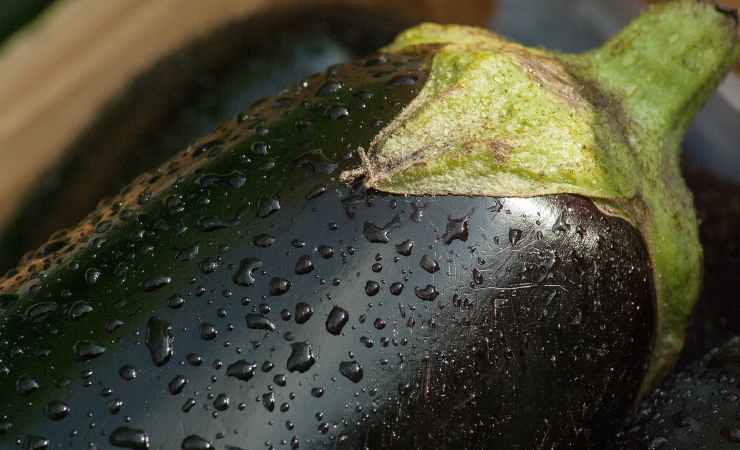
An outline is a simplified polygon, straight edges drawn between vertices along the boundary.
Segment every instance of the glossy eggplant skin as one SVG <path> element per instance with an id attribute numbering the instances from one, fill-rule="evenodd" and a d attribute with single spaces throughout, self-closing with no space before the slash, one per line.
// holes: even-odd
<path id="1" fill-rule="evenodd" d="M 0 281 L 0 358 L 2 362 L 0 447 L 174 449 L 353 448 L 596 448 L 609 438 L 637 395 L 653 343 L 656 300 L 647 250 L 637 230 L 624 220 L 602 214 L 589 199 L 564 194 L 531 198 L 435 197 L 387 195 L 337 181 L 337 174 L 360 164 L 357 152 L 413 98 L 425 81 L 434 47 L 422 47 L 403 54 L 370 57 L 355 64 L 335 67 L 255 106 L 154 173 L 143 176 L 74 229 L 56 234 L 29 263 Z"/>

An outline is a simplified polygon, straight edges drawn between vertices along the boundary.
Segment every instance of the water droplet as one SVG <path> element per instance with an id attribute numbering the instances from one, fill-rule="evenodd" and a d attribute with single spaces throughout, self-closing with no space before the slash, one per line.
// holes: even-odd
<path id="1" fill-rule="evenodd" d="M 127 381 L 133 381 L 137 376 L 137 370 L 132 366 L 127 364 L 119 368 L 118 373 L 121 378 Z"/>
<path id="2" fill-rule="evenodd" d="M 31 306 L 27 309 L 25 314 L 27 319 L 33 322 L 41 322 L 45 320 L 50 314 L 57 310 L 58 306 L 57 302 L 48 301 L 44 301 L 35 304 Z"/>
<path id="3" fill-rule="evenodd" d="M 155 291 L 171 283 L 173 279 L 169 276 L 158 276 L 146 280 L 143 284 L 143 289 L 147 292 Z"/>
<path id="4" fill-rule="evenodd" d="M 183 404 L 181 408 L 181 412 L 187 413 L 196 405 L 196 401 L 195 399 L 191 397 L 186 400 Z"/>
<path id="5" fill-rule="evenodd" d="M 202 231 L 206 232 L 210 232 L 215 231 L 234 226 L 237 224 L 235 223 L 229 222 L 219 217 L 213 216 L 203 216 L 198 219 L 196 224 L 198 228 Z"/>
<path id="6" fill-rule="evenodd" d="M 147 332 L 145 341 L 150 353 L 153 363 L 157 366 L 161 366 L 167 363 L 170 359 L 174 352 L 172 332 L 170 323 L 155 316 L 150 318 L 147 324 Z"/>
<path id="7" fill-rule="evenodd" d="M 323 396 L 325 391 L 323 388 L 319 387 L 315 387 L 311 389 L 311 395 L 316 398 L 319 398 Z"/>
<path id="8" fill-rule="evenodd" d="M 203 357 L 200 355 L 194 353 L 190 353 L 186 355 L 186 359 L 188 363 L 192 366 L 197 367 L 201 366 L 203 363 Z"/>
<path id="9" fill-rule="evenodd" d="M 378 294 L 380 290 L 380 284 L 377 282 L 373 280 L 368 280 L 366 283 L 365 287 L 365 291 L 366 295 L 370 296 L 374 296 Z"/>
<path id="10" fill-rule="evenodd" d="M 200 247 L 200 246 L 197 242 L 190 247 L 186 249 L 182 250 L 177 250 L 175 258 L 178 261 L 182 262 L 189 261 L 194 259 L 198 256 Z"/>
<path id="11" fill-rule="evenodd" d="M 321 245 L 318 249 L 319 253 L 323 259 L 328 259 L 332 257 L 334 253 L 334 249 L 332 247 L 325 245 Z"/>
<path id="12" fill-rule="evenodd" d="M 395 228 L 400 227 L 400 218 L 397 214 L 392 220 L 382 227 L 368 221 L 364 222 L 363 227 L 363 234 L 369 242 L 378 243 L 386 243 L 390 242 L 390 232 Z"/>
<path id="13" fill-rule="evenodd" d="M 439 271 L 439 266 L 436 260 L 429 256 L 425 254 L 420 261 L 420 266 L 425 270 L 430 273 L 434 273 Z"/>
<path id="14" fill-rule="evenodd" d="M 385 328 L 386 326 L 386 322 L 382 319 L 380 318 L 376 318 L 373 324 L 376 329 L 381 330 Z"/>
<path id="15" fill-rule="evenodd" d="M 117 398 L 108 401 L 106 404 L 107 409 L 110 414 L 113 415 L 117 414 L 119 412 L 123 405 L 123 401 Z"/>
<path id="16" fill-rule="evenodd" d="M 168 384 L 168 390 L 171 395 L 176 395 L 182 392 L 189 381 L 187 378 L 181 375 L 177 375 L 172 378 Z"/>
<path id="17" fill-rule="evenodd" d="M 24 445 L 24 450 L 47 450 L 50 445 L 50 441 L 46 438 L 41 436 L 33 435 L 28 435 L 25 440 Z"/>
<path id="18" fill-rule="evenodd" d="M 270 295 L 275 296 L 283 295 L 289 290 L 291 286 L 291 282 L 286 279 L 278 277 L 274 277 L 270 282 Z"/>
<path id="19" fill-rule="evenodd" d="M 219 411 L 224 411 L 228 409 L 230 404 L 230 399 L 226 394 L 222 393 L 218 395 L 217 395 L 213 403 L 215 409 Z"/>
<path id="20" fill-rule="evenodd" d="M 295 320 L 297 324 L 302 324 L 308 321 L 313 314 L 313 309 L 309 304 L 302 302 L 296 303 L 295 312 Z"/>
<path id="21" fill-rule="evenodd" d="M 291 343 L 291 354 L 288 359 L 287 364 L 287 368 L 291 373 L 296 371 L 303 373 L 307 371 L 312 367 L 316 360 L 311 346 L 308 342 L 304 341 L 300 342 Z"/>
<path id="22" fill-rule="evenodd" d="M 287 379 L 285 374 L 276 374 L 273 378 L 273 380 L 277 385 L 282 387 L 286 386 L 287 382 Z"/>
<path id="23" fill-rule="evenodd" d="M 227 369 L 227 376 L 236 378 L 242 381 L 249 381 L 254 375 L 257 367 L 257 363 L 241 359 L 229 365 Z"/>
<path id="24" fill-rule="evenodd" d="M 483 283 L 483 276 L 482 272 L 478 269 L 474 268 L 472 272 L 472 274 L 473 280 L 475 284 L 480 285 Z"/>
<path id="25" fill-rule="evenodd" d="M 333 120 L 336 120 L 348 117 L 349 116 L 349 112 L 348 108 L 342 105 L 333 105 L 328 108 L 326 112 L 327 116 Z"/>
<path id="26" fill-rule="evenodd" d="M 247 328 L 254 329 L 274 331 L 276 327 L 273 322 L 268 319 L 262 315 L 253 313 L 246 314 L 246 318 Z"/>
<path id="27" fill-rule="evenodd" d="M 267 156 L 269 152 L 269 146 L 266 142 L 260 141 L 255 141 L 251 146 L 252 152 L 257 155 L 262 156 Z"/>
<path id="28" fill-rule="evenodd" d="M 99 269 L 93 267 L 89 268 L 85 271 L 85 280 L 90 286 L 95 285 L 98 281 L 102 273 Z"/>
<path id="29" fill-rule="evenodd" d="M 334 306 L 330 312 L 325 324 L 326 328 L 328 332 L 334 335 L 339 335 L 345 325 L 349 319 L 349 313 L 345 310 L 338 306 Z"/>
<path id="30" fill-rule="evenodd" d="M 403 283 L 399 282 L 395 282 L 390 285 L 390 286 L 389 290 L 391 294 L 397 296 L 401 294 L 403 290 L 404 286 Z"/>
<path id="31" fill-rule="evenodd" d="M 78 301 L 73 304 L 70 308 L 69 315 L 71 319 L 76 320 L 93 311 L 93 307 L 89 304 L 82 301 Z"/>
<path id="32" fill-rule="evenodd" d="M 216 450 L 212 443 L 205 439 L 197 435 L 190 435 L 185 437 L 181 445 L 181 450 Z"/>
<path id="33" fill-rule="evenodd" d="M 317 94 L 320 96 L 327 96 L 336 93 L 343 88 L 342 82 L 337 81 L 327 81 L 318 89 Z"/>
<path id="34" fill-rule="evenodd" d="M 174 294 L 168 298 L 168 302 L 167 303 L 169 307 L 173 309 L 177 309 L 183 306 L 186 302 L 184 298 L 180 295 L 178 294 Z"/>
<path id="35" fill-rule="evenodd" d="M 70 411 L 70 407 L 65 403 L 61 401 L 52 401 L 47 404 L 46 410 L 46 414 L 49 419 L 54 421 L 58 421 L 63 419 L 69 415 Z"/>
<path id="36" fill-rule="evenodd" d="M 83 361 L 94 359 L 102 355 L 106 351 L 106 347 L 94 343 L 86 340 L 78 341 L 74 346 L 73 349 L 75 356 L 78 360 Z"/>
<path id="37" fill-rule="evenodd" d="M 26 396 L 34 392 L 40 388 L 40 384 L 38 380 L 34 377 L 30 376 L 22 376 L 16 380 L 16 390 L 21 396 Z"/>
<path id="38" fill-rule="evenodd" d="M 509 241 L 512 246 L 514 246 L 519 242 L 522 237 L 522 231 L 518 229 L 512 227 L 509 231 Z"/>
<path id="39" fill-rule="evenodd" d="M 268 198 L 263 198 L 260 202 L 258 208 L 258 217 L 265 218 L 275 213 L 280 210 L 281 206 L 280 202 L 276 195 Z"/>
<path id="40" fill-rule="evenodd" d="M 396 250 L 398 254 L 405 256 L 410 256 L 414 245 L 414 241 L 410 239 L 402 242 L 396 245 Z"/>
<path id="41" fill-rule="evenodd" d="M 148 450 L 150 445 L 149 436 L 143 430 L 130 428 L 125 426 L 115 429 L 110 435 L 109 440 L 110 444 L 116 447 L 137 450 Z"/>
<path id="42" fill-rule="evenodd" d="M 306 274 L 314 270 L 314 267 L 310 255 L 301 255 L 297 261 L 295 267 L 295 274 Z"/>
<path id="43" fill-rule="evenodd" d="M 342 361 L 339 368 L 341 374 L 352 382 L 357 383 L 362 380 L 363 376 L 363 370 L 360 364 L 356 361 Z"/>
<path id="44" fill-rule="evenodd" d="M 446 229 L 446 231 L 442 237 L 443 241 L 448 245 L 454 240 L 467 241 L 469 234 L 469 228 L 468 223 L 473 212 L 461 218 L 456 219 L 454 218 L 448 218 Z"/>
<path id="45" fill-rule="evenodd" d="M 275 394 L 274 392 L 271 392 L 263 394 L 262 399 L 262 403 L 265 408 L 269 411 L 271 412 L 274 410 L 275 406 L 276 399 Z"/>
<path id="46" fill-rule="evenodd" d="M 202 339 L 207 340 L 211 340 L 215 339 L 218 334 L 218 331 L 214 325 L 208 322 L 203 322 L 200 326 L 200 335 Z"/>
<path id="47" fill-rule="evenodd" d="M 328 188 L 324 185 L 317 185 L 309 191 L 306 195 L 306 199 L 311 200 L 309 199 L 314 199 L 320 196 L 326 192 Z"/>
<path id="48" fill-rule="evenodd" d="M 237 284 L 243 286 L 252 286 L 256 281 L 254 275 L 254 271 L 259 269 L 263 266 L 263 262 L 259 259 L 255 258 L 245 258 L 240 261 L 239 267 L 232 280 Z"/>
<path id="49" fill-rule="evenodd" d="M 271 246 L 275 243 L 276 239 L 272 236 L 268 234 L 262 234 L 255 236 L 253 240 L 253 244 L 258 247 L 266 248 Z"/>
<path id="50" fill-rule="evenodd" d="M 432 301 L 436 299 L 439 294 L 434 285 L 428 285 L 424 288 L 416 287 L 415 290 L 415 294 L 419 299 L 427 301 Z"/>

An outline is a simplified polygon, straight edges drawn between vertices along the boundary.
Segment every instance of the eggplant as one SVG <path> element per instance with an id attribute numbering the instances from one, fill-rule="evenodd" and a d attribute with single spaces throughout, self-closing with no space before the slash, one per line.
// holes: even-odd
<path id="1" fill-rule="evenodd" d="M 691 198 L 679 174 L 677 149 L 684 128 L 738 55 L 733 16 L 702 3 L 684 0 L 653 8 L 600 49 L 581 55 L 562 55 L 526 48 L 475 28 L 426 24 L 405 32 L 377 55 L 333 67 L 273 96 L 259 101 L 155 171 L 143 175 L 73 228 L 58 232 L 27 261 L 0 280 L 0 384 L 9 395 L 0 404 L 0 444 L 7 448 L 251 449 L 256 448 L 603 448 L 638 399 L 675 361 L 699 287 L 701 254 Z"/>
<path id="2" fill-rule="evenodd" d="M 613 448 L 623 450 L 661 449 L 690 450 L 727 450 L 736 448 L 740 442 L 740 416 L 738 412 L 738 400 L 740 396 L 740 337 L 734 337 L 723 345 L 708 352 L 703 358 L 671 376 L 643 402 L 637 415 L 628 422 L 619 436 Z"/>

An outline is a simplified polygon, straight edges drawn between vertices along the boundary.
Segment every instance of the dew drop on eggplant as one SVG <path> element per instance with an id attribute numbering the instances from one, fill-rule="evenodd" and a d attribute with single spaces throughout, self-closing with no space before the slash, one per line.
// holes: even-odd
<path id="1" fill-rule="evenodd" d="M 52 401 L 47 404 L 46 409 L 46 415 L 50 420 L 54 421 L 58 421 L 63 419 L 68 416 L 71 410 L 69 406 L 65 402 L 59 401 Z"/>
<path id="2" fill-rule="evenodd" d="M 116 447 L 134 450 L 148 450 L 150 446 L 149 437 L 146 432 L 140 429 L 135 429 L 123 426 L 116 429 L 110 434 L 109 440 L 110 444 Z"/>
<path id="3" fill-rule="evenodd" d="M 48 450 L 51 444 L 50 440 L 42 436 L 32 435 L 28 435 L 24 441 L 23 446 L 24 450 Z"/>
<path id="4" fill-rule="evenodd" d="M 279 199 L 275 196 L 271 196 L 273 197 L 264 198 L 259 202 L 258 211 L 258 217 L 265 218 L 277 212 L 281 209 L 281 205 Z"/>
<path id="5" fill-rule="evenodd" d="M 291 343 L 291 352 L 286 365 L 287 369 L 291 372 L 298 372 L 303 373 L 307 371 L 312 367 L 316 360 L 310 343 L 304 341 L 302 342 L 297 342 Z"/>
<path id="6" fill-rule="evenodd" d="M 400 282 L 395 282 L 390 285 L 389 290 L 391 294 L 397 296 L 401 294 L 403 290 L 404 286 L 404 284 Z"/>
<path id="7" fill-rule="evenodd" d="M 235 378 L 242 381 L 248 381 L 254 376 L 257 366 L 256 362 L 249 361 L 242 359 L 230 364 L 227 368 L 227 376 Z"/>
<path id="8" fill-rule="evenodd" d="M 414 241 L 410 239 L 408 239 L 396 245 L 396 249 L 397 253 L 403 256 L 410 256 L 414 245 Z"/>
<path id="9" fill-rule="evenodd" d="M 174 294 L 168 298 L 167 305 L 172 309 L 178 309 L 181 307 L 186 303 L 185 298 L 178 294 Z"/>
<path id="10" fill-rule="evenodd" d="M 218 331 L 214 325 L 208 322 L 203 322 L 200 326 L 200 335 L 202 339 L 207 340 L 212 340 L 216 338 L 218 334 Z"/>
<path id="11" fill-rule="evenodd" d="M 295 273 L 301 275 L 309 273 L 314 270 L 313 263 L 309 255 L 301 255 L 298 259 L 295 266 Z"/>
<path id="12" fill-rule="evenodd" d="M 183 440 L 181 446 L 181 450 L 214 450 L 215 448 L 211 442 L 202 437 L 198 435 L 193 435 L 186 436 Z"/>
<path id="13" fill-rule="evenodd" d="M 320 256 L 325 259 L 328 259 L 332 257 L 334 253 L 334 249 L 330 246 L 324 245 L 320 245 L 318 249 Z"/>
<path id="14" fill-rule="evenodd" d="M 509 231 L 508 235 L 509 243 L 513 246 L 514 246 L 521 240 L 522 236 L 522 232 L 520 229 L 512 228 Z"/>
<path id="15" fill-rule="evenodd" d="M 228 409 L 230 404 L 230 398 L 224 393 L 222 393 L 217 395 L 213 402 L 214 408 L 219 411 L 224 411 Z"/>
<path id="16" fill-rule="evenodd" d="M 28 376 L 22 376 L 16 380 L 16 390 L 20 395 L 25 396 L 29 395 L 36 391 L 40 388 L 40 383 L 36 377 Z"/>
<path id="17" fill-rule="evenodd" d="M 461 218 L 449 218 L 447 223 L 446 230 L 442 238 L 446 245 L 451 244 L 453 240 L 467 241 L 469 236 L 469 228 L 468 223 L 470 219 L 470 215 L 467 215 Z"/>
<path id="18" fill-rule="evenodd" d="M 291 286 L 291 282 L 286 279 L 278 277 L 273 277 L 270 282 L 270 295 L 275 296 L 279 296 L 284 294 L 288 292 Z"/>
<path id="19" fill-rule="evenodd" d="M 170 359 L 174 352 L 172 332 L 170 323 L 155 316 L 150 318 L 147 323 L 146 344 L 149 350 L 153 363 L 157 366 L 161 366 L 167 363 Z"/>
<path id="20" fill-rule="evenodd" d="M 428 301 L 432 301 L 436 299 L 439 294 L 435 286 L 431 285 L 427 285 L 427 286 L 423 288 L 417 287 L 415 289 L 415 293 L 416 297 L 422 300 Z"/>
<path id="21" fill-rule="evenodd" d="M 330 312 L 325 324 L 326 329 L 330 334 L 335 335 L 339 335 L 345 325 L 349 319 L 349 313 L 345 310 L 338 306 L 334 306 Z"/>
<path id="22" fill-rule="evenodd" d="M 342 83 L 338 81 L 327 81 L 318 89 L 317 94 L 319 96 L 327 96 L 339 92 L 343 87 Z"/>
<path id="23" fill-rule="evenodd" d="M 72 320 L 77 320 L 89 313 L 93 311 L 93 307 L 90 304 L 83 301 L 78 301 L 71 306 L 69 311 L 69 315 Z"/>
<path id="24" fill-rule="evenodd" d="M 118 371 L 119 376 L 123 379 L 127 381 L 131 381 L 135 379 L 138 375 L 136 369 L 132 366 L 127 364 L 120 367 Z"/>
<path id="25" fill-rule="evenodd" d="M 380 285 L 377 281 L 371 280 L 366 281 L 365 290 L 366 295 L 370 296 L 374 296 L 378 294 L 380 290 Z"/>
<path id="26" fill-rule="evenodd" d="M 271 247 L 275 242 L 276 238 L 271 235 L 264 233 L 255 236 L 253 240 L 253 244 L 258 247 L 265 248 Z"/>
<path id="27" fill-rule="evenodd" d="M 363 370 L 359 362 L 355 361 L 344 361 L 340 363 L 339 369 L 341 374 L 346 378 L 355 383 L 357 383 L 362 380 L 363 376 Z"/>
<path id="28" fill-rule="evenodd" d="M 245 318 L 246 318 L 247 327 L 251 329 L 263 330 L 274 331 L 276 328 L 275 324 L 267 318 L 259 314 L 253 313 L 248 313 Z"/>
<path id="29" fill-rule="evenodd" d="M 168 276 L 158 276 L 145 280 L 143 284 L 143 289 L 147 292 L 151 292 L 159 289 L 165 286 L 170 284 L 172 281 L 172 277 Z"/>
<path id="30" fill-rule="evenodd" d="M 189 381 L 185 376 L 181 375 L 177 375 L 172 378 L 168 384 L 168 390 L 171 395 L 177 395 L 182 392 Z"/>
<path id="31" fill-rule="evenodd" d="M 436 260 L 429 256 L 425 254 L 420 261 L 420 266 L 426 271 L 430 273 L 434 273 L 439 271 L 439 265 Z"/>
<path id="32" fill-rule="evenodd" d="M 254 275 L 254 271 L 259 269 L 263 266 L 263 262 L 257 258 L 248 257 L 242 259 L 239 264 L 239 267 L 237 271 L 234 275 L 233 280 L 236 284 L 247 287 L 253 285 L 256 281 Z"/>
<path id="33" fill-rule="evenodd" d="M 73 350 L 76 358 L 80 361 L 86 361 L 94 359 L 99 357 L 106 352 L 106 347 L 86 340 L 76 342 L 73 348 Z"/>
<path id="34" fill-rule="evenodd" d="M 295 307 L 295 319 L 296 323 L 300 324 L 304 324 L 310 319 L 313 314 L 313 308 L 309 304 L 302 302 L 298 302 Z"/>
<path id="35" fill-rule="evenodd" d="M 366 220 L 363 225 L 363 234 L 369 242 L 376 243 L 386 243 L 390 242 L 390 231 L 400 225 L 400 219 L 397 214 L 393 219 L 384 226 L 382 228 L 376 224 Z"/>
<path id="36" fill-rule="evenodd" d="M 271 412 L 274 410 L 275 406 L 276 399 L 275 394 L 274 392 L 270 392 L 262 395 L 262 403 L 265 408 L 266 409 Z"/>

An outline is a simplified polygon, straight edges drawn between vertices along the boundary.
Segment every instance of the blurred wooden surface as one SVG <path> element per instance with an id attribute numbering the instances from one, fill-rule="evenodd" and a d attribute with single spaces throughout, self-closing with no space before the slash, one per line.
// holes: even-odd
<path id="1" fill-rule="evenodd" d="M 59 161 L 68 145 L 80 134 L 102 108 L 123 89 L 132 77 L 144 71 L 159 59 L 194 39 L 231 21 L 270 10 L 306 9 L 315 6 L 351 6 L 411 19 L 484 25 L 490 16 L 493 0 L 463 0 L 452 3 L 446 0 L 418 0 L 411 2 L 397 2 L 393 0 L 210 0 L 206 2 L 199 0 L 63 0 L 54 5 L 28 29 L 13 37 L 0 54 L 0 151 L 0 195 L 0 229 L 6 223 L 39 176 Z"/>

